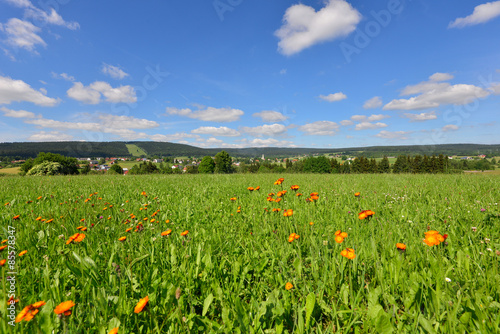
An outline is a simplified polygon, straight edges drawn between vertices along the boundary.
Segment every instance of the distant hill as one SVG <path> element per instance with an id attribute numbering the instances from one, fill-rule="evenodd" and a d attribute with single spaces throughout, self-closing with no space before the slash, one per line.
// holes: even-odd
<path id="1" fill-rule="evenodd" d="M 141 153 L 146 153 L 146 155 L 170 156 L 174 157 L 187 156 L 201 157 L 206 155 L 213 156 L 219 151 L 224 150 L 234 157 L 259 157 L 263 154 L 267 157 L 285 157 L 303 155 L 329 154 L 362 155 L 369 157 L 396 156 L 400 154 L 422 154 L 467 155 L 490 154 L 500 155 L 500 145 L 466 144 L 423 145 L 399 146 L 383 146 L 340 148 L 280 148 L 274 147 L 233 149 L 235 148 L 214 148 L 206 149 L 183 144 L 160 142 L 137 141 L 133 142 L 72 142 L 26 142 L 0 143 L 0 156 L 19 156 L 23 158 L 36 157 L 39 152 L 51 152 L 68 156 L 85 158 L 90 157 L 127 157 L 136 156 Z"/>

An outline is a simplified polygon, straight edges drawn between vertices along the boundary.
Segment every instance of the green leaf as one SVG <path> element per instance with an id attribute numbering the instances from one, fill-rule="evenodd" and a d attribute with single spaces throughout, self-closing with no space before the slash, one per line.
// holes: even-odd
<path id="1" fill-rule="evenodd" d="M 312 315 L 316 302 L 316 298 L 315 294 L 311 292 L 308 295 L 306 298 L 306 329 L 309 329 L 311 315 Z"/>
<path id="2" fill-rule="evenodd" d="M 211 292 L 205 299 L 202 314 L 202 316 L 205 316 L 214 298 L 213 294 Z"/>

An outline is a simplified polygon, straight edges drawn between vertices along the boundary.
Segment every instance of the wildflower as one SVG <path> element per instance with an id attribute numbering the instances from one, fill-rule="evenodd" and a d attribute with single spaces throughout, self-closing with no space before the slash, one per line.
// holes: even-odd
<path id="1" fill-rule="evenodd" d="M 396 247 L 399 251 L 405 251 L 406 249 L 406 245 L 402 243 L 398 243 L 397 242 Z"/>
<path id="2" fill-rule="evenodd" d="M 181 236 L 185 236 L 190 232 L 187 230 L 183 232 L 182 231 Z"/>
<path id="3" fill-rule="evenodd" d="M 34 220 L 38 221 L 42 219 L 42 217 L 40 216 L 38 217 Z"/>
<path id="4" fill-rule="evenodd" d="M 472 231 L 475 232 L 477 231 L 477 227 L 471 227 Z"/>
<path id="5" fill-rule="evenodd" d="M 28 251 L 26 250 L 21 251 L 18 255 L 20 257 L 24 256 Z"/>
<path id="6" fill-rule="evenodd" d="M 445 281 L 447 282 L 451 282 L 451 279 L 447 277 L 445 277 Z"/>
<path id="7" fill-rule="evenodd" d="M 356 257 L 354 249 L 351 248 L 347 248 L 341 251 L 341 256 L 345 257 L 352 260 L 353 259 Z"/>
<path id="8" fill-rule="evenodd" d="M 435 245 L 438 245 L 446 240 L 448 236 L 447 234 L 441 235 L 438 231 L 432 230 L 425 232 L 425 239 L 423 240 L 427 245 L 431 247 Z"/>
<path id="9" fill-rule="evenodd" d="M 18 220 L 20 217 L 20 215 L 15 215 L 13 218 L 13 220 Z"/>
<path id="10" fill-rule="evenodd" d="M 142 191 L 141 194 L 142 195 L 147 197 L 147 195 L 145 191 Z"/>
<path id="11" fill-rule="evenodd" d="M 299 187 L 298 185 L 292 185 L 290 188 L 291 190 L 296 191 L 300 188 Z"/>
<path id="12" fill-rule="evenodd" d="M 310 222 L 309 224 L 310 226 L 314 225 L 314 222 Z"/>
<path id="13" fill-rule="evenodd" d="M 7 305 L 14 304 L 19 302 L 19 299 L 14 299 L 14 297 L 12 296 L 8 299 L 7 304 Z"/>
<path id="14" fill-rule="evenodd" d="M 170 229 L 161 233 L 161 236 L 169 236 L 167 235 L 171 234 L 172 230 Z"/>
<path id="15" fill-rule="evenodd" d="M 302 196 L 302 193 L 297 193 L 296 196 L 298 197 Z"/>
<path id="16" fill-rule="evenodd" d="M 335 241 L 340 244 L 341 243 L 343 242 L 344 238 L 343 238 L 339 235 L 338 234 L 335 238 Z"/>
<path id="17" fill-rule="evenodd" d="M 279 208 L 273 208 L 272 211 L 275 212 L 279 212 L 282 210 Z"/>
<path id="18" fill-rule="evenodd" d="M 75 233 L 77 234 L 72 235 L 66 242 L 67 245 L 71 243 L 78 237 L 79 233 Z"/>
<path id="19" fill-rule="evenodd" d="M 126 232 L 130 232 L 132 230 L 131 226 L 130 228 L 128 228 L 124 231 Z"/>
<path id="20" fill-rule="evenodd" d="M 9 246 L 7 245 L 2 246 L 0 247 L 0 251 L 1 251 Z"/>
<path id="21" fill-rule="evenodd" d="M 268 197 L 274 196 L 276 194 L 274 193 L 270 193 L 269 192 Z"/>
<path id="22" fill-rule="evenodd" d="M 6 243 L 8 240 L 9 239 L 5 239 L 0 243 L 2 244 Z"/>
<path id="23" fill-rule="evenodd" d="M 116 327 L 112 329 L 107 333 L 110 334 L 117 334 L 118 332 L 119 327 Z"/>
<path id="24" fill-rule="evenodd" d="M 140 299 L 140 300 L 137 304 L 134 309 L 134 313 L 139 313 L 145 308 L 149 301 L 149 297 L 147 296 L 144 298 Z"/>
<path id="25" fill-rule="evenodd" d="M 42 199 L 42 196 L 40 196 L 36 199 L 38 200 Z"/>
<path id="26" fill-rule="evenodd" d="M 288 209 L 284 211 L 283 216 L 285 217 L 289 217 L 293 215 L 293 211 L 292 209 Z"/>
<path id="27" fill-rule="evenodd" d="M 260 186 L 258 186 L 254 189 L 257 191 L 260 191 Z"/>
<path id="28" fill-rule="evenodd" d="M 126 236 L 123 236 L 119 238 L 117 239 L 122 242 L 126 240 Z"/>
<path id="29" fill-rule="evenodd" d="M 49 223 L 53 222 L 54 219 L 53 218 L 48 220 L 44 223 Z"/>
<path id="30" fill-rule="evenodd" d="M 250 192 L 254 191 L 254 188 L 253 187 L 248 187 L 247 190 L 252 191 Z"/>
<path id="31" fill-rule="evenodd" d="M 268 198 L 267 196 L 267 201 L 270 202 L 276 201 L 274 199 L 274 198 L 269 196 Z"/>
<path id="32" fill-rule="evenodd" d="M 291 290 L 293 288 L 293 284 L 289 282 L 287 282 L 285 286 L 286 291 L 287 290 Z"/>
<path id="33" fill-rule="evenodd" d="M 0 266 L 4 266 L 6 262 L 6 259 L 2 259 L 1 261 L 0 259 Z"/>
<path id="34" fill-rule="evenodd" d="M 299 235 L 295 233 L 291 233 L 288 239 L 288 243 L 289 241 L 290 243 L 294 241 L 295 240 L 299 239 L 300 235 Z"/>
<path id="35" fill-rule="evenodd" d="M 70 315 L 71 313 L 70 309 L 76 304 L 72 301 L 70 300 L 61 303 L 54 309 L 54 313 L 58 314 Z"/>
<path id="36" fill-rule="evenodd" d="M 86 235 L 81 233 L 73 240 L 76 243 L 78 243 L 84 240 L 82 239 L 85 239 Z"/>
<path id="37" fill-rule="evenodd" d="M 230 199 L 231 201 L 235 201 L 238 199 L 235 197 L 231 197 Z"/>
<path id="38" fill-rule="evenodd" d="M 360 192 L 356 192 L 354 195 L 355 197 L 359 197 L 360 196 Z"/>
<path id="39" fill-rule="evenodd" d="M 277 203 L 278 203 L 282 200 L 281 196 L 280 198 L 278 198 L 274 201 Z"/>
<path id="40" fill-rule="evenodd" d="M 366 218 L 371 218 L 374 214 L 375 213 L 371 210 L 365 210 L 361 211 L 358 215 L 358 217 L 361 221 L 362 220 Z"/>
<path id="41" fill-rule="evenodd" d="M 486 211 L 486 209 L 482 208 L 479 210 L 482 212 Z"/>

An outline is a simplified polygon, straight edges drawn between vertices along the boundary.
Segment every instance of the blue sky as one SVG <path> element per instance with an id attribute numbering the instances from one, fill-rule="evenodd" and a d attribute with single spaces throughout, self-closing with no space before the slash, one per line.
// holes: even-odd
<path id="1" fill-rule="evenodd" d="M 73 140 L 80 141 L 148 140 L 184 143 L 202 147 L 339 147 L 460 143 L 500 144 L 500 1 L 413 0 L 355 1 L 336 0 L 291 2 L 255 0 L 124 1 L 26 0 L 0 0 L 0 142 Z"/>

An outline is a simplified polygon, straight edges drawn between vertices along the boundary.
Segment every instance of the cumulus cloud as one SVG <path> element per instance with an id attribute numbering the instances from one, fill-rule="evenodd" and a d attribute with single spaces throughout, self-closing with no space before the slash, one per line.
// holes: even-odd
<path id="1" fill-rule="evenodd" d="M 179 108 L 167 107 L 166 112 L 167 115 L 174 115 L 185 116 L 190 118 L 197 119 L 204 121 L 221 122 L 230 122 L 237 121 L 244 113 L 242 110 L 229 108 L 219 108 L 209 107 L 205 109 L 196 110 L 192 110 L 188 108 L 180 109 Z"/>
<path id="2" fill-rule="evenodd" d="M 97 104 L 101 102 L 101 93 L 104 97 L 106 102 L 117 103 L 123 102 L 124 103 L 133 103 L 137 101 L 136 93 L 133 87 L 129 86 L 121 86 L 114 88 L 108 83 L 100 81 L 96 81 L 88 86 L 84 86 L 81 82 L 75 82 L 73 86 L 67 92 L 68 97 L 87 104 Z"/>
<path id="3" fill-rule="evenodd" d="M 50 142 L 61 141 L 69 141 L 73 139 L 73 136 L 63 133 L 56 131 L 52 131 L 48 132 L 44 131 L 40 131 L 40 132 L 34 134 L 27 138 L 28 141 Z"/>
<path id="4" fill-rule="evenodd" d="M 15 110 L 9 109 L 5 107 L 1 107 L 0 110 L 1 111 L 5 114 L 3 115 L 7 117 L 18 118 L 34 118 L 37 116 L 32 112 L 31 112 L 23 110 Z"/>
<path id="5" fill-rule="evenodd" d="M 160 134 L 156 134 L 148 136 L 149 139 L 154 141 L 163 142 L 172 142 L 189 143 L 184 140 L 185 139 L 190 138 L 194 138 L 201 139 L 200 136 L 183 132 L 179 132 L 181 133 L 167 134 L 169 135 Z"/>
<path id="6" fill-rule="evenodd" d="M 468 16 L 462 18 L 458 18 L 454 21 L 449 24 L 448 28 L 462 28 L 466 26 L 476 25 L 478 24 L 485 23 L 499 16 L 500 16 L 500 1 L 494 1 L 490 2 L 476 6 L 472 14 Z"/>
<path id="7" fill-rule="evenodd" d="M 351 120 L 343 120 L 339 123 L 343 126 L 349 126 L 354 124 L 355 123 Z"/>
<path id="8" fill-rule="evenodd" d="M 295 145 L 290 141 L 282 140 L 278 140 L 274 138 L 270 138 L 264 139 L 257 138 L 250 141 L 246 142 L 247 146 L 254 147 L 295 147 Z"/>
<path id="9" fill-rule="evenodd" d="M 333 136 L 336 135 L 339 129 L 339 125 L 337 123 L 329 121 L 318 121 L 306 124 L 298 128 L 299 131 L 303 132 L 307 135 Z"/>
<path id="10" fill-rule="evenodd" d="M 450 83 L 436 81 L 445 79 L 449 80 L 453 76 L 443 73 L 437 73 L 430 77 L 429 81 L 419 83 L 415 85 L 411 85 L 404 88 L 401 94 L 403 96 L 418 95 L 407 99 L 394 99 L 383 107 L 384 110 L 419 110 L 423 109 L 436 108 L 442 105 L 463 105 L 471 102 L 476 99 L 488 96 L 490 92 L 480 87 L 466 84 L 461 84 L 451 85 Z"/>
<path id="11" fill-rule="evenodd" d="M 362 122 L 357 124 L 356 123 L 355 130 L 360 130 L 375 129 L 380 128 L 387 127 L 387 124 L 379 122 L 375 123 L 366 122 Z"/>
<path id="12" fill-rule="evenodd" d="M 430 112 L 417 114 L 408 113 L 404 113 L 404 117 L 409 118 L 410 120 L 410 122 L 420 122 L 430 120 L 437 119 L 437 117 L 434 110 Z"/>
<path id="13" fill-rule="evenodd" d="M 383 131 L 374 136 L 385 139 L 392 139 L 407 140 L 408 138 L 408 134 L 412 133 L 409 131 L 396 131 L 392 132 L 383 130 Z"/>
<path id="14" fill-rule="evenodd" d="M 455 77 L 451 74 L 447 73 L 443 73 L 437 72 L 429 77 L 429 80 L 435 82 L 448 81 L 454 78 Z"/>
<path id="15" fill-rule="evenodd" d="M 353 121 L 360 122 L 372 122 L 379 121 L 383 119 L 390 118 L 390 116 L 389 115 L 377 114 L 373 114 L 369 116 L 361 115 L 355 115 L 351 116 L 351 120 Z"/>
<path id="16" fill-rule="evenodd" d="M 16 47 L 23 48 L 31 52 L 37 53 L 35 49 L 36 45 L 41 45 L 45 47 L 47 45 L 43 39 L 38 35 L 40 33 L 41 29 L 35 26 L 30 22 L 21 20 L 17 18 L 10 18 L 8 22 L 3 25 L 3 29 L 7 37 L 6 42 L 11 45 Z"/>
<path id="17" fill-rule="evenodd" d="M 60 78 L 66 80 L 66 81 L 70 81 L 72 82 L 76 80 L 75 77 L 71 76 L 66 73 L 56 74 L 58 73 L 52 72 L 51 73 L 52 77 L 58 79 Z"/>
<path id="18" fill-rule="evenodd" d="M 287 130 L 285 126 L 281 124 L 265 124 L 265 125 L 254 127 L 242 127 L 241 130 L 242 131 L 253 136 L 259 137 L 264 136 L 273 136 L 280 135 L 284 134 Z"/>
<path id="19" fill-rule="evenodd" d="M 344 93 L 340 92 L 336 93 L 333 93 L 326 96 L 324 95 L 320 95 L 319 98 L 329 102 L 335 102 L 340 101 L 347 98 L 347 97 Z"/>
<path id="20" fill-rule="evenodd" d="M 274 33 L 280 40 L 278 44 L 278 51 L 285 55 L 292 55 L 321 42 L 329 41 L 346 36 L 355 30 L 362 17 L 360 13 L 344 0 L 329 0 L 323 8 L 317 11 L 312 7 L 301 4 L 297 4 L 290 7 L 286 10 L 283 19 L 283 25 Z"/>
<path id="21" fill-rule="evenodd" d="M 104 63 L 101 68 L 101 72 L 115 79 L 122 79 L 128 76 L 130 75 L 126 73 L 123 70 L 116 66 L 111 65 Z"/>
<path id="22" fill-rule="evenodd" d="M 259 112 L 252 115 L 253 117 L 257 117 L 261 118 L 264 122 L 280 122 L 284 121 L 288 119 L 288 117 L 279 112 L 270 110 L 266 110 Z"/>
<path id="23" fill-rule="evenodd" d="M 381 98 L 377 96 L 374 97 L 366 101 L 363 106 L 364 109 L 373 109 L 381 107 L 383 104 Z"/>
<path id="24" fill-rule="evenodd" d="M 25 10 L 25 16 L 44 23 L 49 24 L 65 27 L 72 30 L 76 30 L 81 26 L 76 22 L 68 22 L 63 19 L 53 8 L 50 9 L 50 13 L 48 13 L 35 7 L 32 7 Z"/>
<path id="25" fill-rule="evenodd" d="M 38 91 L 34 89 L 28 84 L 21 80 L 15 80 L 8 77 L 0 76 L 0 104 L 9 104 L 12 102 L 19 102 L 24 101 L 33 103 L 37 105 L 44 106 L 53 106 L 58 104 L 59 100 L 52 98 L 46 96 L 46 93 Z"/>
<path id="26" fill-rule="evenodd" d="M 455 125 L 449 124 L 450 125 L 446 125 L 442 127 L 441 131 L 445 132 L 458 130 L 459 128 L 459 127 Z"/>
<path id="27" fill-rule="evenodd" d="M 220 126 L 222 127 L 202 127 L 192 130 L 191 133 L 198 134 L 206 134 L 214 136 L 223 136 L 234 137 L 242 135 L 237 130 L 226 127 Z"/>

